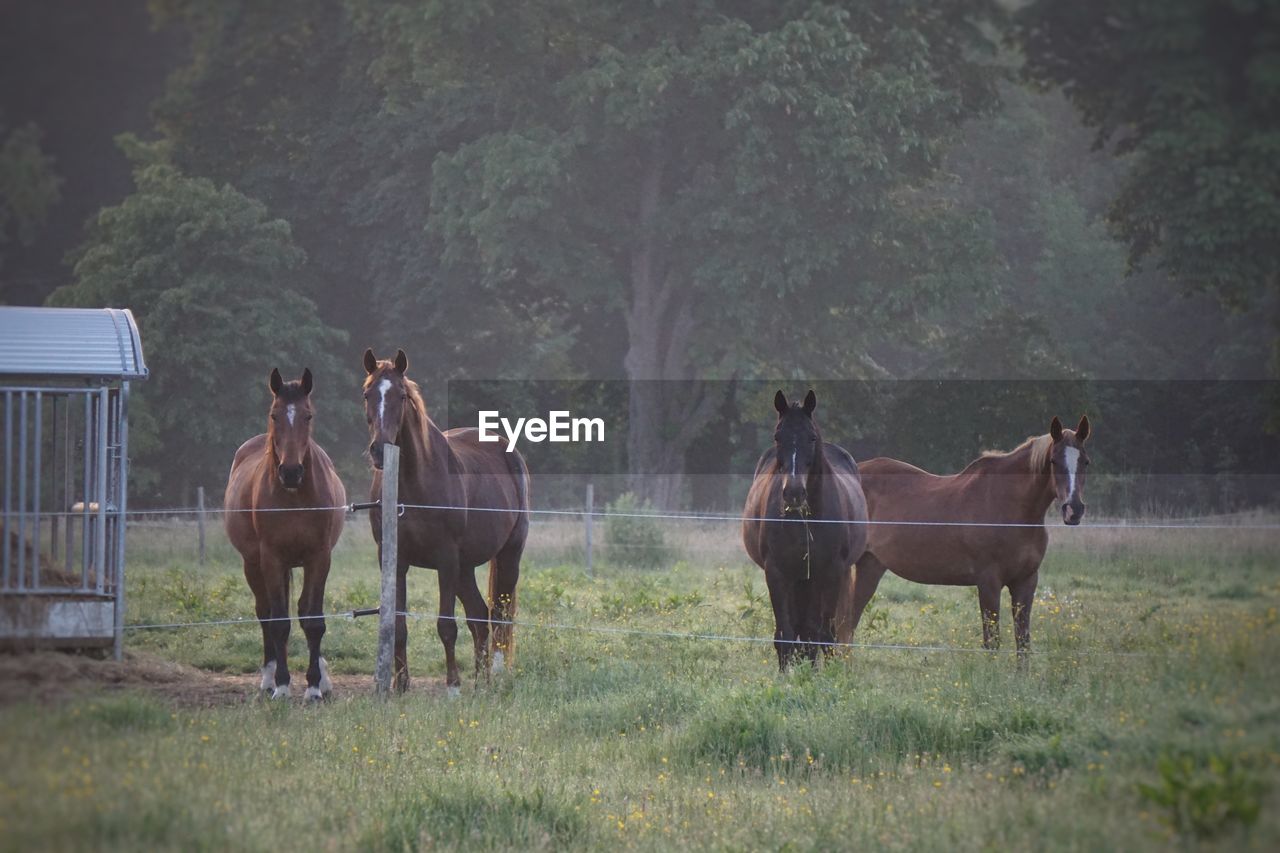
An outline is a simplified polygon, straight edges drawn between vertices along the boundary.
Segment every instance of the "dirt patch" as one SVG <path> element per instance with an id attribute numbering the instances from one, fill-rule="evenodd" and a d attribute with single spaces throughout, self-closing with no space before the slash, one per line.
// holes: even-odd
<path id="1" fill-rule="evenodd" d="M 40 704 L 53 704 L 104 693 L 127 691 L 150 694 L 180 707 L 203 708 L 238 705 L 260 701 L 257 688 L 260 679 L 256 673 L 232 674 L 213 672 L 169 661 L 144 653 L 127 653 L 122 661 L 93 655 L 51 651 L 34 651 L 0 654 L 0 706 L 33 701 Z M 374 695 L 373 675 L 331 675 L 334 698 Z M 442 679 L 414 679 L 411 693 L 445 694 Z M 293 702 L 301 703 L 306 686 L 304 673 L 295 673 L 292 682 Z"/>

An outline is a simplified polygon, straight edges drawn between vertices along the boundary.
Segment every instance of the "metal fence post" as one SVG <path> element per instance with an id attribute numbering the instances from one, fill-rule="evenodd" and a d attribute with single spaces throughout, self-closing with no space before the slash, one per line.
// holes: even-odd
<path id="1" fill-rule="evenodd" d="M 206 558 L 205 529 L 205 492 L 203 486 L 197 486 L 197 517 L 198 539 L 198 561 L 200 566 L 204 566 Z"/>
<path id="2" fill-rule="evenodd" d="M 393 653 L 397 615 L 396 610 L 398 515 L 398 484 L 399 448 L 392 444 L 384 444 L 380 509 L 381 513 L 381 589 L 378 640 L 375 671 L 375 685 L 377 694 L 384 697 L 389 695 L 392 681 Z"/>
<path id="3" fill-rule="evenodd" d="M 588 577 L 593 577 L 593 483 L 588 483 L 586 487 L 585 519 L 585 552 L 586 572 Z"/>

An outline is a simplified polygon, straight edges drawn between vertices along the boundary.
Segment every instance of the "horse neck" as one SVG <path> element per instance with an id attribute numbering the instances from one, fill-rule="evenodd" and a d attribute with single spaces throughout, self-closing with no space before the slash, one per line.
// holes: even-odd
<path id="1" fill-rule="evenodd" d="M 817 517 L 822 517 L 826 509 L 826 502 L 828 487 L 834 485 L 827 482 L 833 478 L 834 471 L 825 454 L 823 446 L 823 440 L 819 437 L 813 463 L 806 487 L 806 496 L 813 514 Z"/>
<path id="2" fill-rule="evenodd" d="M 420 418 L 417 409 L 411 409 L 408 419 L 408 441 L 404 440 L 404 430 L 398 443 L 401 451 L 400 466 L 400 483 L 402 489 L 425 494 L 431 484 L 444 481 L 436 475 L 446 473 L 450 451 L 444 434 L 423 411 Z"/>
<path id="3" fill-rule="evenodd" d="M 1001 457 L 989 457 L 988 471 L 995 476 L 993 480 L 1000 494 L 1015 503 L 1012 512 L 1022 520 L 1033 522 L 1042 522 L 1046 512 L 1055 498 L 1051 466 L 1047 459 L 1039 470 L 1031 470 L 1030 465 L 1032 449 L 1030 445 Z"/>

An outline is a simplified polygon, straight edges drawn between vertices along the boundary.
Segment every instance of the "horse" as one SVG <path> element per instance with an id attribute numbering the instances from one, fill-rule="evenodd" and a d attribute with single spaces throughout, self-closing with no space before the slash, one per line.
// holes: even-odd
<path id="1" fill-rule="evenodd" d="M 1047 548 L 1046 511 L 1056 500 L 1065 525 L 1077 526 L 1085 516 L 1084 489 L 1089 458 L 1084 445 L 1091 431 L 1088 416 L 1083 416 L 1075 430 L 1065 429 L 1056 415 L 1047 434 L 1030 437 L 1010 452 L 986 452 L 956 475 L 939 476 L 892 458 L 875 458 L 862 463 L 863 484 L 872 523 L 865 552 L 858 557 L 851 594 L 843 595 L 837 636 L 848 644 L 885 570 L 920 584 L 977 586 L 985 649 L 999 649 L 999 610 L 1001 589 L 1009 588 L 1019 661 L 1025 662 L 1030 649 L 1030 615 L 1040 567 Z"/>
<path id="2" fill-rule="evenodd" d="M 368 451 L 374 470 L 370 496 L 376 501 L 381 492 L 384 443 L 400 447 L 398 498 L 406 506 L 398 528 L 394 679 L 399 693 L 408 689 L 406 608 L 408 568 L 413 565 L 436 570 L 440 593 L 437 628 L 446 656 L 446 684 L 450 695 L 459 695 L 461 682 L 455 656 L 456 637 L 455 598 L 461 599 L 474 642 L 476 677 L 513 664 L 517 581 L 529 524 L 529 471 L 522 456 L 498 443 L 482 443 L 475 427 L 441 431 L 429 418 L 419 386 L 406 376 L 408 361 L 403 349 L 391 360 L 378 360 L 371 349 L 365 351 L 363 392 L 371 442 Z M 475 567 L 489 562 L 489 600 L 487 605 L 476 583 Z M 371 523 L 381 563 L 381 514 L 383 507 L 371 511 Z"/>
<path id="3" fill-rule="evenodd" d="M 780 389 L 773 400 L 778 417 L 773 446 L 759 458 L 744 509 L 743 538 L 748 555 L 764 570 L 775 619 L 774 643 L 781 672 L 785 672 L 797 652 L 816 663 L 818 647 L 831 653 L 839 593 L 847 585 L 853 560 L 865 550 L 867 510 L 857 463 L 843 447 L 824 441 L 813 417 L 817 398 L 811 389 L 802 404 L 790 403 Z"/>
<path id="4" fill-rule="evenodd" d="M 224 526 L 229 539 L 242 556 L 245 577 L 255 597 L 255 609 L 262 628 L 264 650 L 260 690 L 274 698 L 288 698 L 290 690 L 287 650 L 290 631 L 289 597 L 292 567 L 303 567 L 303 582 L 298 604 L 298 618 L 309 645 L 306 698 L 309 702 L 325 699 L 332 688 L 325 659 L 321 655 L 321 641 L 326 629 L 323 603 L 332 550 L 342 532 L 347 494 L 329 456 L 311 436 L 313 376 L 306 368 L 300 380 L 285 382 L 274 367 L 268 383 L 272 396 L 267 432 L 245 441 L 235 453 L 224 497 Z"/>

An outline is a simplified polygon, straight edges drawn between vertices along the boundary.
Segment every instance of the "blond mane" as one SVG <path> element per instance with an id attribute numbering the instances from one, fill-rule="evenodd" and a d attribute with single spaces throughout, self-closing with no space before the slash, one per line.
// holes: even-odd
<path id="1" fill-rule="evenodd" d="M 429 417 L 427 413 L 425 402 L 422 396 L 419 385 L 408 377 L 404 377 L 403 381 L 411 411 L 418 419 L 424 428 L 429 421 Z"/>
<path id="2" fill-rule="evenodd" d="M 1042 470 L 1047 463 L 1053 443 L 1051 435 L 1047 434 L 1029 437 L 1012 450 L 1008 451 L 987 450 L 982 453 L 982 458 L 997 457 L 1007 457 L 1029 449 L 1029 456 L 1028 467 L 1033 473 Z"/>

